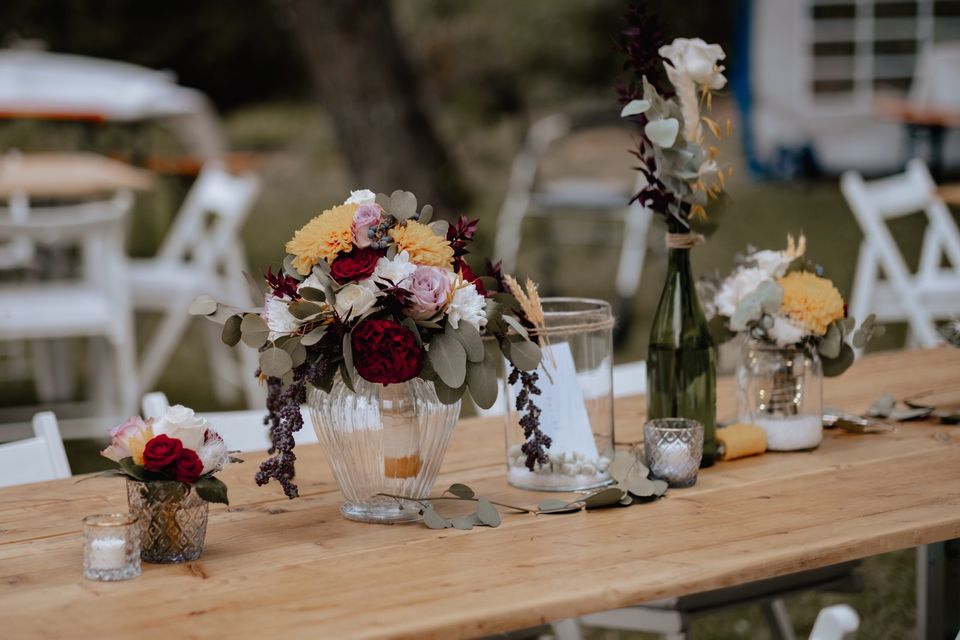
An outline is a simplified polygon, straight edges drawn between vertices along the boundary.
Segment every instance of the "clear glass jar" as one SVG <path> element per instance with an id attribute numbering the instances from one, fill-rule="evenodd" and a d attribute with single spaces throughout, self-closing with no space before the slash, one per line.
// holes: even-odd
<path id="1" fill-rule="evenodd" d="M 681 418 L 662 418 L 648 421 L 644 426 L 644 451 L 646 464 L 653 476 L 666 481 L 672 488 L 685 488 L 695 485 L 703 453 L 704 427 L 698 421 Z"/>
<path id="2" fill-rule="evenodd" d="M 157 481 L 143 482 L 127 479 L 128 502 L 131 513 L 137 515 L 140 534 L 141 557 L 144 561 L 156 563 L 176 563 L 192 561 L 199 557 L 203 550 L 208 516 L 209 504 L 186 484 L 175 481 Z"/>
<path id="3" fill-rule="evenodd" d="M 768 450 L 779 451 L 806 450 L 816 448 L 822 440 L 822 364 L 814 349 L 801 346 L 784 348 L 765 342 L 743 337 L 741 341 L 740 356 L 736 372 L 738 409 L 739 421 L 761 426 L 766 434 Z"/>
<path id="4" fill-rule="evenodd" d="M 88 516 L 83 519 L 83 558 L 84 576 L 89 580 L 110 581 L 130 579 L 141 575 L 140 539 L 136 516 L 132 514 L 113 513 Z"/>
<path id="5" fill-rule="evenodd" d="M 380 385 L 360 379 L 355 380 L 356 392 L 350 391 L 338 376 L 329 394 L 311 387 L 308 393 L 308 403 L 319 440 L 339 488 L 345 499 L 340 510 L 346 518 L 366 522 L 397 522 L 419 520 L 418 504 L 378 494 L 420 499 L 429 497 L 460 413 L 460 402 L 450 405 L 440 403 L 432 383 L 416 378 L 401 384 Z"/>
<path id="6" fill-rule="evenodd" d="M 525 441 L 523 430 L 519 423 L 523 414 L 517 411 L 515 398 L 520 386 L 505 383 L 507 400 L 506 437 L 508 482 L 518 488 L 545 491 L 578 491 L 602 486 L 612 482 L 607 469 L 614 455 L 614 431 L 612 365 L 613 356 L 612 337 L 613 319 L 609 303 L 601 300 L 574 298 L 543 298 L 542 303 L 545 314 L 545 329 L 541 334 L 543 361 L 537 371 L 540 394 L 532 398 L 541 412 L 539 418 L 540 429 L 553 440 L 548 452 L 549 463 L 528 469 L 527 457 L 520 449 Z"/>

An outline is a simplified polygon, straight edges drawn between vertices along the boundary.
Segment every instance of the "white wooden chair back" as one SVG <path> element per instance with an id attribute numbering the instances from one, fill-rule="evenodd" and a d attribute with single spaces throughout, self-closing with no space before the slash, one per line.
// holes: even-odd
<path id="1" fill-rule="evenodd" d="M 919 106 L 930 107 L 953 108 L 960 107 L 960 42 L 939 42 L 926 45 L 919 56 L 914 77 L 909 94 L 909 101 Z"/>
<path id="2" fill-rule="evenodd" d="M 260 179 L 253 173 L 236 176 L 229 173 L 217 163 L 209 163 L 204 166 L 186 198 L 158 252 L 158 259 L 173 262 L 191 262 L 197 269 L 214 270 L 222 265 L 230 269 L 230 257 L 236 245 L 237 235 L 252 207 L 260 189 Z M 212 215 L 212 220 L 207 220 L 207 214 Z"/>
<path id="3" fill-rule="evenodd" d="M 909 321 L 912 338 L 921 346 L 932 346 L 941 342 L 933 320 L 960 313 L 960 232 L 944 202 L 938 197 L 935 184 L 925 164 L 919 158 L 909 161 L 905 173 L 867 182 L 857 172 L 849 171 L 842 176 L 841 189 L 864 235 L 861 246 L 849 312 L 860 321 L 869 313 L 876 313 L 880 321 Z M 918 271 L 911 273 L 886 223 L 890 219 L 899 217 L 923 210 L 927 219 Z M 944 257 L 951 266 L 943 266 Z M 879 279 L 882 272 L 886 280 Z"/>
<path id="4" fill-rule="evenodd" d="M 263 420 L 266 414 L 265 410 L 258 410 L 222 412 L 199 412 L 201 416 L 207 419 L 211 427 L 221 435 L 230 450 L 243 452 L 267 450 L 271 445 L 268 429 Z M 161 392 L 152 392 L 144 395 L 142 403 L 143 417 L 157 419 L 163 415 L 169 405 L 166 395 Z M 314 444 L 318 443 L 308 411 L 304 410 L 304 427 L 295 434 L 296 445 Z"/>
<path id="5" fill-rule="evenodd" d="M 34 415 L 32 422 L 34 436 L 27 439 L 0 445 L 0 486 L 10 486 L 70 477 L 71 472 L 62 441 L 55 414 L 51 412 L 44 412 Z"/>

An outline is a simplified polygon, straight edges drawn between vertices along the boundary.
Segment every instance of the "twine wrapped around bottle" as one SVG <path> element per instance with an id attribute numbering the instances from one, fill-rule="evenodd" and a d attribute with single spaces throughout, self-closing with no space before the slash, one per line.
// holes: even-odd
<path id="1" fill-rule="evenodd" d="M 669 249 L 691 249 L 705 243 L 705 238 L 702 234 L 689 232 L 685 233 L 668 233 L 665 236 L 665 246 Z"/>

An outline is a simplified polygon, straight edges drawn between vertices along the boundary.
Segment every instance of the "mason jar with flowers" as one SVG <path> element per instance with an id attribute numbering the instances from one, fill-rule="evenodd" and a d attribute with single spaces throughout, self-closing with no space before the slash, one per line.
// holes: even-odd
<path id="1" fill-rule="evenodd" d="M 761 426 L 766 433 L 768 450 L 783 451 L 813 449 L 822 441 L 822 377 L 842 374 L 855 360 L 852 345 L 861 349 L 873 336 L 882 334 L 883 326 L 876 325 L 871 314 L 857 330 L 855 320 L 847 315 L 844 300 L 832 282 L 822 275 L 823 269 L 805 260 L 806 241 L 802 235 L 797 242 L 788 235 L 787 249 L 781 251 L 759 250 L 748 252 L 733 271 L 718 287 L 713 303 L 720 330 L 740 338 L 740 352 L 736 372 L 739 421 Z"/>
<path id="2" fill-rule="evenodd" d="M 223 339 L 232 346 L 241 341 L 260 350 L 259 376 L 267 383 L 272 456 L 262 463 L 255 479 L 261 485 L 276 479 L 289 498 L 297 497 L 293 433 L 305 424 L 300 405 L 307 405 L 326 457 L 345 500 L 340 510 L 347 518 L 371 522 L 393 522 L 420 518 L 417 501 L 430 493 L 459 414 L 461 397 L 468 392 L 478 406 L 489 407 L 497 400 L 500 352 L 516 370 L 535 371 L 542 356 L 533 332 L 534 320 L 524 313 L 496 265 L 488 265 L 487 275 L 478 278 L 466 259 L 478 222 L 462 217 L 454 223 L 432 220 L 432 206 L 419 207 L 414 194 L 397 190 L 389 196 L 359 189 L 344 202 L 316 216 L 294 234 L 286 246 L 287 255 L 278 274 L 269 269 L 263 310 L 238 312 L 205 297 L 194 302 L 194 312 L 224 322 Z M 550 441 L 539 433 L 535 404 L 524 432 L 530 465 L 545 464 Z"/>
<path id="3" fill-rule="evenodd" d="M 170 563 L 191 561 L 199 557 L 203 550 L 210 502 L 228 503 L 226 485 L 214 476 L 226 463 L 237 460 L 231 456 L 223 439 L 204 419 L 182 404 L 169 407 L 159 421 L 135 416 L 110 431 L 111 443 L 101 454 L 120 465 L 112 474 L 126 476 L 129 510 L 136 516 L 141 539 L 141 558 L 147 562 Z"/>

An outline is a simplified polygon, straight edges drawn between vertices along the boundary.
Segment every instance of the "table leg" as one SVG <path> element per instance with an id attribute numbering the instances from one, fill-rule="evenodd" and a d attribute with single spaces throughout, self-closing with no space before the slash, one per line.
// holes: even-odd
<path id="1" fill-rule="evenodd" d="M 929 640 L 954 640 L 960 633 L 960 538 L 949 541 L 918 547 L 917 564 L 917 620 L 918 630 L 917 637 Z"/>

